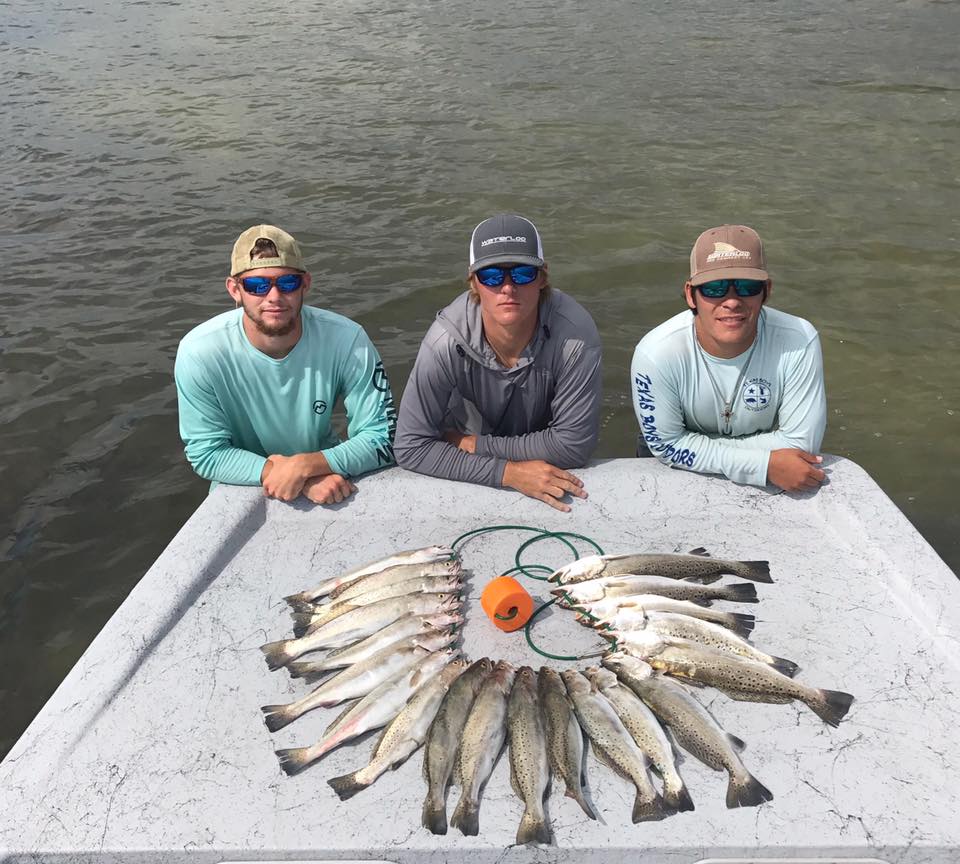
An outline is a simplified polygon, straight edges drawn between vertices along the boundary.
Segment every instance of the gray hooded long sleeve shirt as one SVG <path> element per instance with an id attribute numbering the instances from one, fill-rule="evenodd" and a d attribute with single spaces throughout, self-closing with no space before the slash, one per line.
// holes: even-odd
<path id="1" fill-rule="evenodd" d="M 601 347 L 598 331 L 589 313 L 572 298 L 554 289 L 540 305 L 537 329 L 516 366 L 508 369 L 500 364 L 484 337 L 480 308 L 465 292 L 439 313 L 424 338 L 401 401 L 394 450 L 399 466 L 427 475 L 500 487 L 507 461 L 543 460 L 563 469 L 583 466 L 594 451 L 598 438 L 601 395 Z M 477 436 L 475 455 L 467 453 L 442 439 L 448 429 Z"/>

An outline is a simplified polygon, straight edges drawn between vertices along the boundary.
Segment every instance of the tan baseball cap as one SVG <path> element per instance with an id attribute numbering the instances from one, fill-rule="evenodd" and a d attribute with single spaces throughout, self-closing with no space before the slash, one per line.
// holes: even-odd
<path id="1" fill-rule="evenodd" d="M 741 225 L 725 225 L 705 230 L 697 239 L 690 255 L 690 283 L 695 286 L 713 280 L 726 278 L 768 280 L 763 246 L 758 234 L 751 228 Z"/>
<path id="2" fill-rule="evenodd" d="M 290 268 L 306 272 L 301 251 L 297 242 L 290 234 L 275 226 L 262 224 L 248 228 L 237 239 L 232 249 L 230 275 L 233 276 L 251 269 L 277 267 Z M 262 238 L 272 241 L 278 252 L 278 257 L 252 259 L 251 255 L 257 240 Z"/>

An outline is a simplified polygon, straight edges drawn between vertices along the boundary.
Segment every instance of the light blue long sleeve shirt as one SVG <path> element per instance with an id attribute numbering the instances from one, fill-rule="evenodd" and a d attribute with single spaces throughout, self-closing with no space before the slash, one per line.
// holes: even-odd
<path id="1" fill-rule="evenodd" d="M 226 312 L 195 327 L 179 344 L 175 366 L 180 431 L 188 461 L 201 478 L 238 485 L 258 485 L 267 456 L 321 451 L 333 472 L 349 478 L 394 462 L 392 444 L 397 417 L 389 384 L 378 352 L 360 325 L 336 313 L 305 305 L 301 310 L 303 330 L 301 338 L 286 357 L 276 360 L 256 349 L 245 336 L 240 309 Z M 342 398 L 348 421 L 348 440 L 342 442 L 330 424 L 337 398 Z"/>
<path id="2" fill-rule="evenodd" d="M 759 486 L 766 484 L 769 455 L 774 449 L 793 448 L 818 454 L 826 427 L 826 407 L 821 350 L 817 332 L 808 321 L 765 306 L 759 316 L 756 348 L 731 359 L 716 358 L 697 348 L 692 311 L 682 312 L 650 331 L 637 345 L 631 366 L 632 398 L 641 433 L 652 454 L 666 464 L 687 470 L 722 474 L 735 481 Z M 725 398 L 733 396 L 730 435 L 723 435 L 723 407 L 709 374 Z M 738 393 L 732 393 L 746 365 Z"/>

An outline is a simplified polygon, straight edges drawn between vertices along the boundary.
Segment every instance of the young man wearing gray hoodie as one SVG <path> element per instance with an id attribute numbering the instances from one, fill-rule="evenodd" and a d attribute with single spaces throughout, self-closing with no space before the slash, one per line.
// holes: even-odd
<path id="1" fill-rule="evenodd" d="M 598 440 L 601 391 L 601 346 L 597 329 L 589 313 L 572 298 L 550 287 L 541 239 L 533 222 L 516 215 L 498 215 L 481 222 L 473 231 L 469 249 L 469 288 L 438 314 L 423 340 L 401 402 L 394 448 L 397 463 L 406 469 L 438 477 L 514 489 L 563 511 L 571 510 L 563 496 L 588 497 L 581 480 L 567 470 L 585 465 Z"/>

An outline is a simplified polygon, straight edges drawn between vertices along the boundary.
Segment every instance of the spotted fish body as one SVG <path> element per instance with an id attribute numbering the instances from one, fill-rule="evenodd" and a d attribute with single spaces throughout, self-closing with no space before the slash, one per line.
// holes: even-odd
<path id="1" fill-rule="evenodd" d="M 464 726 L 456 761 L 456 778 L 461 790 L 461 796 L 451 818 L 451 825 L 460 829 L 465 836 L 476 836 L 479 832 L 479 803 L 482 790 L 503 747 L 506 737 L 506 719 L 508 699 L 515 675 L 515 667 L 501 659 L 483 683 Z"/>
<path id="2" fill-rule="evenodd" d="M 645 629 L 648 615 L 654 612 L 664 612 L 687 616 L 718 624 L 745 638 L 754 630 L 755 617 L 751 614 L 730 612 L 702 607 L 697 604 L 654 595 L 638 595 L 633 597 L 613 598 L 594 604 L 584 604 L 574 608 L 581 609 L 597 620 L 585 622 L 599 629 L 601 625 L 614 630 Z"/>
<path id="3" fill-rule="evenodd" d="M 635 785 L 637 792 L 632 815 L 633 823 L 662 819 L 667 815 L 660 795 L 653 786 L 647 773 L 645 758 L 611 704 L 584 675 L 574 669 L 566 669 L 561 675 L 581 725 L 586 733 L 598 758 L 622 776 L 628 779 Z"/>
<path id="4" fill-rule="evenodd" d="M 615 672 L 618 678 L 637 695 L 670 730 L 679 745 L 709 767 L 717 771 L 725 770 L 730 775 L 725 803 L 728 808 L 758 805 L 773 798 L 772 793 L 747 771 L 737 753 L 744 745 L 741 740 L 726 733 L 703 706 L 682 686 L 654 672 L 648 664 L 621 651 L 603 658 L 603 665 Z"/>
<path id="5" fill-rule="evenodd" d="M 575 800 L 591 820 L 597 818 L 584 797 L 583 759 L 584 751 L 583 733 L 571 704 L 559 672 L 543 665 L 538 673 L 538 685 L 539 697 L 545 721 L 549 761 L 554 775 L 563 779 L 566 788 L 565 795 Z"/>
<path id="6" fill-rule="evenodd" d="M 686 640 L 663 640 L 655 635 L 638 631 L 635 641 L 630 643 L 629 651 L 644 660 L 652 667 L 679 678 L 686 678 L 719 689 L 735 700 L 779 704 L 797 700 L 803 702 L 827 724 L 837 726 L 849 709 L 854 697 L 843 692 L 814 688 L 792 679 L 766 664 L 745 658 L 733 656 Z"/>
<path id="7" fill-rule="evenodd" d="M 619 576 L 609 576 L 577 583 L 566 583 L 562 586 L 551 590 L 552 594 L 559 596 L 567 595 L 582 602 L 595 601 L 606 598 L 649 594 L 706 605 L 716 600 L 756 603 L 758 599 L 755 585 L 749 582 L 721 585 L 706 585 L 699 582 L 660 576 L 626 574 Z"/>
<path id="8" fill-rule="evenodd" d="M 517 844 L 538 843 L 550 844 L 551 833 L 543 807 L 543 800 L 550 778 L 545 728 L 538 696 L 536 675 L 531 667 L 525 665 L 517 671 L 508 702 L 507 719 L 512 789 L 526 807 L 516 837 Z"/>
<path id="9" fill-rule="evenodd" d="M 753 581 L 771 583 L 768 561 L 738 561 L 712 558 L 701 547 L 688 554 L 631 554 L 592 556 L 582 558 L 554 572 L 548 580 L 564 584 L 572 584 L 602 577 L 629 574 L 647 574 L 679 579 L 695 579 L 707 582 L 717 581 L 723 574 L 730 574 Z"/>
<path id="10" fill-rule="evenodd" d="M 481 687 L 492 671 L 493 665 L 489 658 L 482 658 L 473 663 L 450 687 L 429 729 L 424 749 L 423 775 L 428 787 L 422 811 L 422 825 L 434 834 L 442 835 L 447 833 L 446 799 L 447 789 L 453 769 L 460 739 L 472 706 Z"/>
<path id="11" fill-rule="evenodd" d="M 620 683 L 615 674 L 607 669 L 592 667 L 586 670 L 587 677 L 594 682 L 600 691 L 609 701 L 641 750 L 663 779 L 663 797 L 665 806 L 672 810 L 687 811 L 695 809 L 693 802 L 676 768 L 674 752 L 663 728 L 653 713 L 630 689 Z"/>
<path id="12" fill-rule="evenodd" d="M 686 640 L 720 652 L 766 664 L 792 678 L 799 666 L 791 661 L 768 654 L 759 649 L 727 628 L 686 615 L 651 611 L 646 614 L 645 625 L 632 630 L 616 631 L 600 631 L 602 635 L 624 646 L 630 645 L 642 633 L 652 633 L 664 640 Z"/>

